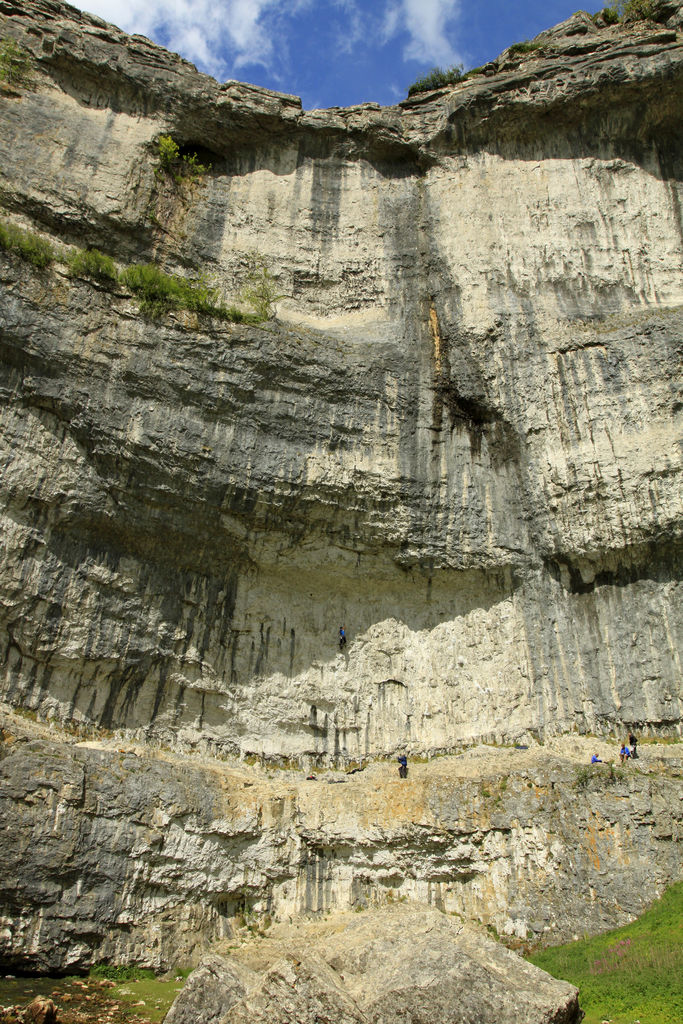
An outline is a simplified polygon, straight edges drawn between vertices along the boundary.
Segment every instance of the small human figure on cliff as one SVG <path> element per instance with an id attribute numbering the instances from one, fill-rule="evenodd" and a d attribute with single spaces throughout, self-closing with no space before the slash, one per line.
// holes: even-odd
<path id="1" fill-rule="evenodd" d="M 637 749 L 637 738 L 634 733 L 629 733 L 628 741 L 630 745 L 631 749 L 631 758 L 638 758 Z"/>
<path id="2" fill-rule="evenodd" d="M 340 625 L 339 634 L 339 648 L 341 652 L 345 646 L 347 641 L 344 627 Z"/>
<path id="3" fill-rule="evenodd" d="M 627 745 L 624 743 L 621 748 L 619 753 L 620 761 L 622 764 L 629 759 L 630 755 L 630 751 Z"/>
<path id="4" fill-rule="evenodd" d="M 602 760 L 598 758 L 597 754 L 595 752 L 592 756 L 591 760 L 591 764 L 600 763 L 602 763 Z"/>
<path id="5" fill-rule="evenodd" d="M 408 777 L 407 757 L 404 753 L 398 757 L 399 769 L 399 777 L 404 779 Z"/>

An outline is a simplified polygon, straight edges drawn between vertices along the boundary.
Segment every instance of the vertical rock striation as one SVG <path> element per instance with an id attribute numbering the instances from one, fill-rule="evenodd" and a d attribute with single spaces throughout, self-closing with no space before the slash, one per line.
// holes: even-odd
<path id="1" fill-rule="evenodd" d="M 1 199 L 8 217 L 53 237 L 63 260 L 73 244 L 98 246 L 121 264 L 153 260 L 176 274 L 208 273 L 230 297 L 238 294 L 254 250 L 268 258 L 283 296 L 277 321 L 261 327 L 222 323 L 188 313 L 145 320 L 130 294 L 68 277 L 62 265 L 41 273 L 0 252 L 0 466 L 0 660 L 3 698 L 42 714 L 216 751 L 323 762 L 371 756 L 394 750 L 432 751 L 483 738 L 506 740 L 571 730 L 603 732 L 626 724 L 649 732 L 681 731 L 681 350 L 683 303 L 680 137 L 683 53 L 675 5 L 661 15 L 670 21 L 599 28 L 583 13 L 538 38 L 543 48 L 528 57 L 505 54 L 479 77 L 396 106 L 304 111 L 296 99 L 232 82 L 220 85 L 164 50 L 53 0 L 2 0 L 0 27 L 34 54 L 33 85 L 0 95 Z M 155 142 L 163 133 L 212 166 L 202 180 L 181 186 L 155 174 Z M 342 655 L 334 644 L 342 621 L 351 641 Z"/>
<path id="2" fill-rule="evenodd" d="M 294 770 L 272 773 L 168 754 L 160 755 L 65 742 L 63 738 L 26 738 L 9 719 L 0 748 L 0 858 L 0 962 L 9 970 L 66 971 L 102 961 L 165 968 L 195 960 L 206 947 L 236 935 L 240 919 L 257 925 L 267 916 L 284 922 L 353 909 L 420 903 L 491 927 L 514 942 L 555 943 L 627 923 L 681 874 L 680 840 L 683 833 L 683 789 L 681 757 L 656 758 L 651 752 L 624 770 L 601 764 L 590 770 L 566 755 L 539 748 L 530 751 L 482 749 L 409 767 L 409 781 L 399 779 L 394 764 L 376 764 L 357 774 L 328 773 L 310 781 Z"/>

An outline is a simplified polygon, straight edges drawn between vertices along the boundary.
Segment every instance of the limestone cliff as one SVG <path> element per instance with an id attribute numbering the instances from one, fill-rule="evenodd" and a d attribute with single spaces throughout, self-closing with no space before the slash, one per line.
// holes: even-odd
<path id="1" fill-rule="evenodd" d="M 268 258 L 282 294 L 277 322 L 255 328 L 181 314 L 150 322 L 126 292 L 72 279 L 60 268 L 35 273 L 7 253 L 0 256 L 1 487 L 0 658 L 5 699 L 45 714 L 230 753 L 336 761 L 405 748 L 428 752 L 483 738 L 514 739 L 569 730 L 601 732 L 626 723 L 648 732 L 681 730 L 681 340 L 683 333 L 681 138 L 683 53 L 676 5 L 661 5 L 663 22 L 599 28 L 583 13 L 539 38 L 543 48 L 527 56 L 505 54 L 480 77 L 394 106 L 303 112 L 297 99 L 233 82 L 218 84 L 178 57 L 53 0 L 1 0 L 0 34 L 14 37 L 34 55 L 33 84 L 0 94 L 0 197 L 8 218 L 51 236 L 65 259 L 71 245 L 96 245 L 122 264 L 153 259 L 172 272 L 209 274 L 229 296 L 237 295 L 253 250 Z M 201 181 L 179 190 L 155 177 L 155 142 L 163 133 L 212 165 Z M 338 655 L 334 636 L 343 621 L 351 642 Z"/>
<path id="2" fill-rule="evenodd" d="M 0 745 L 0 849 L 0 963 L 13 970 L 68 970 L 102 960 L 162 967 L 191 962 L 208 947 L 240 935 L 239 922 L 258 926 L 267 916 L 288 925 L 302 917 L 395 905 L 429 904 L 443 913 L 486 925 L 513 942 L 557 942 L 627 923 L 681 874 L 680 846 L 683 835 L 683 760 L 681 746 L 644 748 L 640 760 L 623 768 L 605 763 L 588 768 L 589 740 L 561 748 L 501 749 L 478 747 L 461 755 L 410 765 L 408 781 L 399 780 L 395 764 L 377 763 L 354 775 L 331 771 L 309 780 L 302 772 L 226 766 L 214 759 L 122 747 L 113 741 L 75 743 L 10 714 L 0 717 L 5 739 Z M 606 760 L 610 748 L 598 743 L 599 755 Z"/>
<path id="3" fill-rule="evenodd" d="M 41 271 L 0 248 L 0 696 L 4 699 L 0 751 L 0 962 L 24 969 L 65 969 L 101 959 L 169 966 L 232 934 L 241 915 L 292 917 L 408 899 L 479 921 L 519 940 L 547 941 L 624 922 L 680 874 L 681 756 L 643 758 L 629 774 L 584 767 L 595 740 L 561 736 L 634 727 L 642 733 L 680 733 L 682 704 L 681 477 L 683 19 L 680 4 L 659 3 L 658 22 L 603 27 L 582 13 L 540 37 L 533 54 L 505 53 L 472 80 L 389 107 L 304 112 L 296 99 L 233 82 L 219 84 L 164 50 L 53 0 L 0 0 L 0 37 L 13 37 L 32 54 L 31 82 L 0 87 L 0 220 L 37 231 L 57 248 L 57 262 Z M 267 259 L 282 294 L 276 320 L 257 327 L 181 312 L 150 319 L 122 283 L 93 283 L 66 272 L 70 252 L 95 245 L 122 266 L 151 260 L 175 275 L 205 274 L 232 302 L 240 293 L 254 252 Z M 158 171 L 158 139 L 169 134 L 211 170 L 180 185 Z M 481 749 L 411 767 L 406 787 L 382 758 L 403 750 L 428 757 L 485 740 L 522 741 L 530 751 Z M 307 782 L 294 765 L 336 768 Z M 360 774 L 338 770 L 361 758 L 375 760 Z M 343 654 L 335 646 L 341 622 L 350 638 Z"/>

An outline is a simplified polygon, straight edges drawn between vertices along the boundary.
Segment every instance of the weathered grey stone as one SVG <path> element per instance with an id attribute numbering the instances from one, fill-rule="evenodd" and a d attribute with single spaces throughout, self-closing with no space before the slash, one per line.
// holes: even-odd
<path id="1" fill-rule="evenodd" d="M 39 272 L 0 252 L 0 691 L 9 705 L 82 729 L 91 747 L 7 717 L 1 764 L 0 958 L 26 969 L 65 969 L 103 959 L 167 967 L 234 933 L 240 911 L 278 918 L 379 904 L 393 894 L 492 924 L 503 935 L 548 941 L 625 922 L 680 874 L 681 764 L 645 758 L 620 776 L 603 767 L 578 775 L 589 749 L 534 746 L 567 733 L 680 733 L 682 705 L 681 462 L 683 295 L 681 218 L 683 55 L 679 4 L 660 8 L 663 22 L 601 28 L 582 13 L 542 35 L 533 54 L 504 53 L 481 76 L 395 106 L 303 111 L 297 99 L 233 82 L 220 85 L 162 49 L 57 2 L 1 0 L 0 27 L 34 54 L 33 81 L 0 96 L 0 194 L 5 216 L 50 238 L 58 249 L 57 266 Z M 169 272 L 207 273 L 231 301 L 239 294 L 254 250 L 269 258 L 280 292 L 277 321 L 261 327 L 226 324 L 183 312 L 150 322 L 122 286 L 105 287 L 69 277 L 64 261 L 74 245 L 95 245 L 123 264 L 154 259 Z M 380 760 L 340 786 L 204 762 L 188 754 L 253 755 L 263 764 L 343 767 L 361 759 L 446 752 L 483 740 L 520 741 L 534 749 L 411 764 L 407 786 Z M 338 967 L 307 956 L 300 991 L 288 991 L 291 1014 L 306 1014 L 321 994 L 348 1020 L 376 1012 L 330 976 Z M 157 139 L 167 133 L 213 166 L 201 181 L 180 187 L 155 174 Z M 269 963 L 258 995 L 246 989 L 226 1013 L 266 1017 L 294 967 Z M 390 968 L 375 991 L 379 1021 L 396 980 Z M 341 622 L 350 638 L 343 654 L 335 646 Z M 436 985 L 432 1006 L 449 997 Z"/>
<path id="2" fill-rule="evenodd" d="M 2 513 L 0 636 L 3 694 L 15 705 L 186 746 L 321 764 L 389 752 L 451 749 L 459 742 L 633 726 L 643 731 L 681 729 L 681 309 L 680 145 L 682 45 L 675 32 L 651 23 L 600 29 L 583 13 L 539 37 L 541 51 L 501 59 L 495 72 L 393 107 L 303 112 L 293 98 L 230 82 L 222 86 L 150 43 L 55 2 L 4 0 L 0 29 L 17 37 L 35 56 L 34 86 L 1 102 L 2 200 L 14 216 L 64 241 L 98 245 L 122 263 L 154 257 L 169 269 L 208 271 L 234 297 L 254 248 L 270 257 L 282 293 L 279 322 L 266 328 L 220 325 L 182 314 L 153 324 L 139 317 L 130 296 L 68 279 L 60 270 L 37 274 L 3 254 L 0 305 Z M 213 160 L 211 174 L 181 191 L 155 177 L 154 141 L 164 131 Z M 336 653 L 335 634 L 343 621 L 351 639 L 344 656 Z"/>
<path id="3" fill-rule="evenodd" d="M 301 772 L 267 773 L 165 754 L 156 757 L 45 740 L 23 741 L 21 722 L 10 717 L 4 733 L 16 739 L 0 746 L 0 863 L 0 962 L 10 968 L 59 971 L 102 961 L 137 962 L 160 969 L 195 961 L 212 944 L 239 934 L 242 917 L 257 923 L 267 915 L 280 920 L 380 905 L 390 900 L 418 901 L 493 926 L 504 937 L 548 943 L 626 923 L 680 875 L 683 793 L 680 756 L 658 759 L 649 751 L 627 768 L 584 767 L 591 754 L 587 742 L 573 754 L 539 748 L 527 751 L 478 749 L 459 756 L 410 765 L 408 781 L 400 780 L 394 764 L 372 764 L 340 786 L 307 781 Z M 610 753 L 606 746 L 592 741 L 603 759 Z"/>
<path id="4" fill-rule="evenodd" d="M 361 920 L 346 918 L 310 930 L 304 939 L 292 940 L 286 957 L 282 957 L 282 942 L 267 940 L 268 949 L 244 950 L 236 955 L 247 962 L 256 957 L 264 973 L 243 1000 L 233 1005 L 224 1018 L 225 1024 L 245 1024 L 256 1021 L 307 1024 L 326 1019 L 345 1024 L 386 1024 L 390 1021 L 409 1024 L 517 1024 L 521 1019 L 528 1024 L 573 1024 L 582 1018 L 575 987 L 555 980 L 488 939 L 433 910 L 398 907 L 366 912 Z M 205 1021 L 201 1013 L 181 1018 L 185 1023 Z"/>
<path id="5" fill-rule="evenodd" d="M 225 1019 L 232 1006 L 246 994 L 247 986 L 253 987 L 256 983 L 256 979 L 248 969 L 234 961 L 225 960 L 213 954 L 206 954 L 189 977 L 164 1019 L 167 1024 L 218 1024 Z"/>
<path id="6" fill-rule="evenodd" d="M 56 1024 L 57 1018 L 57 1008 L 53 1000 L 44 996 L 37 996 L 24 1008 L 22 1016 L 24 1024 Z"/>
<path id="7" fill-rule="evenodd" d="M 346 992 L 341 978 L 314 952 L 310 952 L 303 960 L 291 956 L 274 964 L 253 991 L 229 1010 L 224 1019 L 226 1024 L 286 1024 L 292 1021 L 302 1024 L 315 1024 L 320 1021 L 333 1021 L 337 1024 L 365 1024 L 367 1019 Z"/>

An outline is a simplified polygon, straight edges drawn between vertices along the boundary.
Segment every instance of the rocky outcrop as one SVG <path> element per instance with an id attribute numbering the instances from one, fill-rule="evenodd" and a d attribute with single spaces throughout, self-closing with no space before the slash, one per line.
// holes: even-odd
<path id="1" fill-rule="evenodd" d="M 110 745 L 75 744 L 34 734 L 36 727 L 7 716 L 0 763 L 0 859 L 0 963 L 10 970 L 63 971 L 102 961 L 167 968 L 193 961 L 212 944 L 272 917 L 286 924 L 295 918 L 416 901 L 488 926 L 512 940 L 548 943 L 628 922 L 681 874 L 680 840 L 683 827 L 683 778 L 679 748 L 665 757 L 648 747 L 633 765 L 586 767 L 590 748 L 517 750 L 478 748 L 457 757 L 410 764 L 408 780 L 399 780 L 395 764 L 377 763 L 354 775 L 329 771 L 310 781 L 301 773 L 238 767 L 160 752 L 155 756 Z"/>
<path id="2" fill-rule="evenodd" d="M 167 1024 L 193 1024 L 197 1021 L 252 1022 L 314 1022 L 324 1019 L 347 1024 L 367 1024 L 395 1019 L 425 1024 L 513 1024 L 523 1019 L 528 1024 L 572 1024 L 581 1020 L 577 990 L 565 982 L 557 981 L 486 938 L 432 909 L 393 907 L 352 918 L 347 916 L 310 930 L 304 938 L 266 940 L 267 948 L 245 948 L 228 960 L 208 956 L 190 978 L 166 1017 Z"/>

